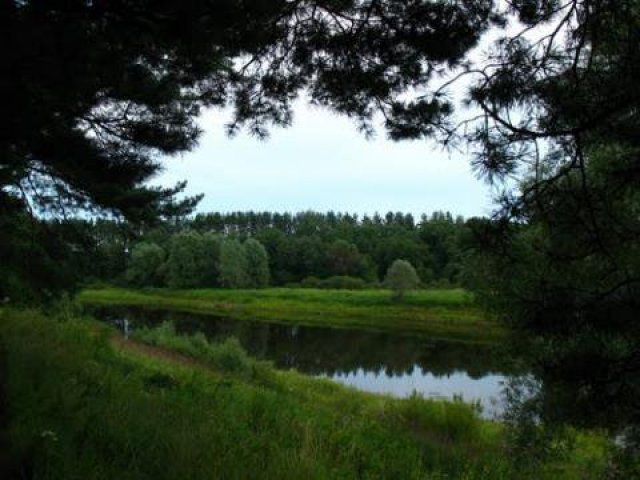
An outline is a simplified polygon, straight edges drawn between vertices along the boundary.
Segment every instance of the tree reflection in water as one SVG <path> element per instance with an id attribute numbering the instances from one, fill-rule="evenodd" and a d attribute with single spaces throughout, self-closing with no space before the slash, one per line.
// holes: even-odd
<path id="1" fill-rule="evenodd" d="M 149 326 L 171 320 L 179 333 L 203 332 L 210 339 L 236 337 L 251 355 L 271 362 L 280 369 L 294 368 L 306 374 L 328 377 L 367 391 L 390 393 L 397 396 L 409 396 L 415 391 L 425 396 L 454 398 L 461 395 L 465 400 L 479 400 L 488 418 L 499 414 L 506 424 L 513 455 L 521 459 L 522 468 L 535 468 L 543 459 L 566 452 L 574 438 L 573 427 L 602 429 L 614 437 L 623 448 L 615 461 L 622 478 L 630 471 L 635 472 L 640 435 L 639 398 L 633 398 L 634 389 L 622 384 L 612 386 L 607 377 L 615 366 L 610 360 L 574 349 L 550 348 L 547 341 L 526 345 L 510 342 L 505 346 L 470 344 L 417 336 L 348 329 L 337 329 L 237 321 L 220 317 L 135 308 L 112 307 L 102 308 L 94 307 L 91 312 L 100 319 L 121 324 L 125 317 L 133 329 L 141 325 Z"/>
<path id="2" fill-rule="evenodd" d="M 293 368 L 307 374 L 332 378 L 338 381 L 364 390 L 402 396 L 409 396 L 415 391 L 426 396 L 453 398 L 456 394 L 467 400 L 480 400 L 487 416 L 493 416 L 501 410 L 497 407 L 505 379 L 520 371 L 505 349 L 495 345 L 471 344 L 417 336 L 392 334 L 384 332 L 285 325 L 246 321 L 236 321 L 221 317 L 135 308 L 110 307 L 94 309 L 94 315 L 107 321 L 130 320 L 133 330 L 137 326 L 158 324 L 164 321 L 173 321 L 178 332 L 187 333 L 202 332 L 211 339 L 235 337 L 252 356 L 273 362 L 276 367 L 285 369 Z"/>

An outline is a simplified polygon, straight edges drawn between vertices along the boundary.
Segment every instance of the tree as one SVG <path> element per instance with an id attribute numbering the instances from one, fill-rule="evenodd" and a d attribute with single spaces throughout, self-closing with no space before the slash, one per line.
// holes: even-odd
<path id="1" fill-rule="evenodd" d="M 331 276 L 359 276 L 363 273 L 364 267 L 364 260 L 362 256 L 355 245 L 343 240 L 337 240 L 328 246 L 326 253 L 327 271 Z"/>
<path id="2" fill-rule="evenodd" d="M 590 186 L 588 190 L 582 188 L 583 174 L 576 171 L 551 185 L 539 199 L 539 205 L 529 205 L 525 211 L 527 222 L 518 223 L 475 221 L 473 247 L 475 253 L 466 267 L 474 273 L 467 277 L 479 298 L 508 319 L 516 327 L 536 336 L 538 345 L 544 346 L 537 354 L 538 376 L 545 379 L 545 390 L 541 395 L 553 396 L 554 402 L 538 402 L 546 410 L 538 413 L 540 417 L 603 428 L 635 430 L 635 443 L 640 441 L 635 400 L 640 394 L 640 371 L 637 361 L 640 350 L 640 330 L 636 318 L 640 302 L 640 243 L 637 238 L 640 222 L 636 214 L 639 203 L 638 190 L 629 186 L 627 179 L 609 175 L 612 169 L 616 171 L 620 153 L 608 147 L 589 150 L 589 164 L 584 173 Z M 554 385 L 561 385 L 560 391 L 581 391 L 573 395 L 553 395 Z"/>
<path id="3" fill-rule="evenodd" d="M 266 250 L 260 242 L 251 238 L 245 241 L 244 246 L 246 257 L 247 269 L 248 285 L 253 288 L 260 288 L 268 286 L 270 277 L 269 266 L 269 258 Z"/>
<path id="4" fill-rule="evenodd" d="M 431 262 L 430 250 L 424 243 L 420 242 L 416 232 L 396 228 L 394 225 L 387 225 L 383 231 L 384 237 L 378 244 L 374 253 L 378 268 L 380 277 L 386 274 L 393 261 L 399 258 L 404 258 L 413 265 L 416 265 L 417 270 L 426 274 Z M 429 277 L 423 280 L 431 280 Z"/>
<path id="5" fill-rule="evenodd" d="M 195 146 L 199 133 L 195 120 L 201 108 L 230 104 L 236 111 L 229 132 L 245 127 L 258 136 L 266 136 L 268 126 L 291 124 L 291 104 L 303 89 L 313 102 L 354 118 L 365 133 L 370 133 L 377 114 L 392 139 L 436 138 L 447 147 L 470 143 L 477 173 L 504 193 L 488 242 L 507 253 L 518 245 L 521 226 L 532 223 L 545 247 L 544 260 L 554 263 L 554 273 L 565 266 L 587 285 L 588 295 L 567 287 L 554 274 L 540 282 L 555 300 L 537 296 L 535 312 L 559 305 L 564 326 L 581 324 L 601 333 L 609 329 L 609 309 L 581 320 L 587 304 L 609 305 L 616 311 L 633 311 L 640 275 L 626 264 L 622 246 L 638 244 L 636 193 L 640 184 L 640 92 L 638 88 L 640 12 L 638 0 L 515 0 L 500 3 L 488 0 L 380 2 L 376 0 L 224 1 L 134 2 L 5 1 L 0 4 L 0 49 L 6 72 L 0 79 L 4 115 L 0 119 L 0 213 L 37 218 L 39 208 L 59 214 L 72 207 L 93 207 L 138 219 L 180 215 L 192 208 L 197 199 L 175 202 L 176 190 L 151 188 L 143 183 L 159 170 L 159 155 L 175 154 Z M 491 26 L 505 27 L 487 49 L 489 54 L 476 60 L 468 54 Z M 470 116 L 456 116 L 451 86 L 462 81 L 472 84 L 464 98 Z M 294 224 L 290 214 L 274 218 L 272 223 L 289 235 Z M 520 322 L 526 326 L 549 327 L 538 314 Z M 634 361 L 640 348 L 633 347 L 624 367 L 640 371 Z M 568 248 L 559 247 L 576 241 L 579 258 Z M 28 269 L 15 267 L 14 273 L 23 276 Z M 4 233 L 10 244 L 23 242 Z M 567 219 L 572 206 L 577 223 Z"/>
<path id="6" fill-rule="evenodd" d="M 142 287 L 155 287 L 162 286 L 164 279 L 162 268 L 166 258 L 166 252 L 158 245 L 154 243 L 143 242 L 136 245 L 131 252 L 131 257 L 126 274 L 127 282 L 135 286 Z"/>
<path id="7" fill-rule="evenodd" d="M 73 291 L 78 280 L 81 252 L 75 251 L 51 222 L 34 222 L 25 212 L 6 215 L 0 202 L 0 300 L 9 301 L 13 304 L 27 304 L 35 302 L 46 302 L 66 291 Z"/>
<path id="8" fill-rule="evenodd" d="M 221 242 L 219 272 L 219 282 L 221 286 L 228 288 L 244 288 L 248 286 L 250 282 L 248 275 L 248 264 L 245 246 L 236 239 L 230 238 L 226 238 Z"/>
<path id="9" fill-rule="evenodd" d="M 203 280 L 207 274 L 208 263 L 203 253 L 202 242 L 202 238 L 198 233 L 191 231 L 187 231 L 176 234 L 171 238 L 169 252 L 166 267 L 167 283 L 170 288 L 192 288 L 202 286 Z"/>
<path id="10" fill-rule="evenodd" d="M 136 0 L 129 2 L 6 1 L 0 4 L 0 51 L 7 73 L 0 78 L 3 114 L 0 118 L 0 202 L 3 214 L 67 215 L 77 209 L 106 212 L 138 221 L 179 218 L 193 210 L 200 197 L 175 200 L 186 184 L 182 183 L 171 189 L 147 186 L 146 182 L 161 169 L 160 158 L 194 148 L 201 133 L 195 121 L 202 108 L 232 104 L 236 114 L 228 129 L 232 133 L 245 126 L 256 135 L 265 137 L 269 124 L 288 126 L 292 121 L 291 104 L 301 90 L 307 91 L 313 102 L 357 118 L 361 128 L 370 133 L 374 113 L 382 109 L 393 137 L 414 136 L 412 123 L 419 119 L 426 129 L 438 129 L 450 107 L 442 97 L 403 101 L 405 91 L 439 75 L 440 68 L 458 65 L 492 22 L 491 1 L 435 2 L 317 1 L 187 1 L 152 4 Z"/>
<path id="11" fill-rule="evenodd" d="M 491 2 L 412 2 L 389 5 L 358 1 L 242 2 L 189 0 L 151 5 L 145 2 L 64 2 L 6 1 L 0 7 L 0 28 L 3 33 L 2 56 L 7 72 L 0 84 L 4 101 L 2 121 L 2 197 L 11 196 L 52 209 L 94 205 L 135 217 L 152 217 L 166 207 L 175 213 L 172 191 L 148 187 L 143 183 L 159 170 L 158 156 L 177 153 L 194 147 L 200 133 L 195 120 L 202 107 L 234 104 L 236 117 L 229 130 L 245 125 L 256 135 L 265 136 L 267 124 L 288 125 L 291 120 L 290 103 L 305 87 L 315 102 L 360 118 L 362 127 L 368 130 L 375 106 L 384 105 L 394 131 L 402 131 L 407 118 L 418 115 L 428 123 L 435 123 L 445 107 L 435 98 L 407 106 L 399 100 L 404 90 L 435 74 L 436 66 L 457 64 L 489 25 Z"/>
<path id="12" fill-rule="evenodd" d="M 545 346 L 536 358 L 547 384 L 572 384 L 585 394 L 572 396 L 552 406 L 547 402 L 538 402 L 546 408 L 539 415 L 585 425 L 637 431 L 635 443 L 640 446 L 640 426 L 637 403 L 633 399 L 640 395 L 640 332 L 635 319 L 640 291 L 640 224 L 637 213 L 640 182 L 640 95 L 635 78 L 640 68 L 640 53 L 637 48 L 640 23 L 640 2 L 633 0 L 618 2 L 601 0 L 586 2 L 513 2 L 514 11 L 527 26 L 547 25 L 552 28 L 537 41 L 523 37 L 503 38 L 496 51 L 495 66 L 482 73 L 470 96 L 483 112 L 482 122 L 472 140 L 482 146 L 475 163 L 479 172 L 495 185 L 514 185 L 501 198 L 502 209 L 492 222 L 475 223 L 475 287 L 481 299 L 488 299 L 491 306 Z"/>
<path id="13" fill-rule="evenodd" d="M 222 237 L 216 234 L 210 233 L 206 233 L 201 236 L 200 253 L 200 263 L 202 267 L 202 287 L 214 287 L 219 286 L 219 267 L 221 252 Z"/>
<path id="14" fill-rule="evenodd" d="M 411 264 L 404 260 L 397 259 L 392 263 L 387 272 L 385 278 L 385 285 L 393 291 L 393 298 L 400 300 L 404 297 L 405 293 L 409 290 L 415 289 L 420 283 L 419 277 Z"/>

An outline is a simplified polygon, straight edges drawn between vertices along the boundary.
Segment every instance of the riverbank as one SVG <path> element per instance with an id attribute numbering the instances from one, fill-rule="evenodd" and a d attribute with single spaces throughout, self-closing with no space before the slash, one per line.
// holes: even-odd
<path id="1" fill-rule="evenodd" d="M 565 460 L 540 465 L 528 472 L 524 465 L 514 465 L 506 449 L 504 428 L 496 423 L 480 419 L 471 406 L 458 402 L 433 401 L 415 397 L 405 400 L 359 392 L 325 380 L 312 379 L 293 371 L 280 371 L 246 356 L 237 346 L 208 344 L 202 337 L 179 337 L 167 329 L 142 332 L 137 340 L 125 341 L 107 326 L 86 318 L 51 319 L 36 311 L 0 310 L 0 344 L 6 353 L 5 390 L 7 397 L 11 455 L 15 468 L 39 478 L 195 478 L 421 478 L 478 479 L 547 478 L 552 479 L 596 478 L 604 464 L 604 443 L 596 437 L 578 435 L 576 447 L 568 451 Z"/>
<path id="2" fill-rule="evenodd" d="M 392 300 L 390 292 L 385 290 L 335 290 L 276 288 L 257 290 L 223 290 L 219 289 L 185 290 L 152 289 L 136 290 L 113 288 L 83 290 L 78 297 L 79 302 L 89 305 L 116 305 L 168 309 L 196 313 L 219 315 L 237 319 L 341 328 L 356 328 L 425 335 L 462 341 L 491 343 L 503 339 L 506 334 L 505 328 L 496 321 L 485 314 L 474 303 L 471 295 L 463 290 L 422 290 L 409 293 L 402 303 Z"/>

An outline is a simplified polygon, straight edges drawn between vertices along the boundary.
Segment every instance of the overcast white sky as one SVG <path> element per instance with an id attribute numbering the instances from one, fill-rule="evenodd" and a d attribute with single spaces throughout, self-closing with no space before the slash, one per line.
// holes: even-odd
<path id="1" fill-rule="evenodd" d="M 374 140 L 366 140 L 349 119 L 301 102 L 296 105 L 294 125 L 287 129 L 272 129 L 269 140 L 261 141 L 243 133 L 231 139 L 225 134 L 224 125 L 228 118 L 221 110 L 207 112 L 200 121 L 205 131 L 198 148 L 180 157 L 165 159 L 166 170 L 153 183 L 171 185 L 182 179 L 188 180 L 188 194 L 204 193 L 205 197 L 198 208 L 199 212 L 244 210 L 292 212 L 310 209 L 323 212 L 330 210 L 363 214 L 368 213 L 394 211 L 410 212 L 416 216 L 436 210 L 446 210 L 469 217 L 488 214 L 491 210 L 491 198 L 489 188 L 472 174 L 467 156 L 444 152 L 436 145 L 426 141 L 406 142 L 393 142 L 386 139 L 382 130 Z"/>

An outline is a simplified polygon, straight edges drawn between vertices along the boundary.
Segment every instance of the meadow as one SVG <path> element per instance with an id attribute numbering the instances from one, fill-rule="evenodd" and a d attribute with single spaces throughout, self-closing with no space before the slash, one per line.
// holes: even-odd
<path id="1" fill-rule="evenodd" d="M 83 304 L 136 306 L 225 316 L 231 318 L 306 325 L 393 331 L 409 334 L 419 334 L 472 342 L 494 342 L 505 338 L 506 330 L 499 322 L 482 311 L 474 302 L 472 295 L 461 289 L 419 290 L 408 293 L 402 301 L 393 300 L 389 290 L 336 290 L 293 288 L 275 288 L 251 290 L 197 289 L 193 290 L 100 288 L 83 290 L 78 297 Z"/>
<path id="2" fill-rule="evenodd" d="M 426 400 L 418 396 L 400 399 L 355 391 L 326 380 L 309 378 L 294 371 L 281 371 L 247 356 L 233 341 L 212 345 L 201 335 L 178 336 L 169 324 L 139 331 L 133 340 L 124 340 L 111 327 L 75 313 L 56 315 L 0 308 L 0 368 L 3 373 L 13 474 L 22 478 L 109 479 L 298 478 L 489 479 L 558 479 L 597 478 L 606 463 L 606 441 L 595 435 L 577 434 L 552 457 L 532 463 L 515 462 L 504 425 L 481 419 L 473 407 L 464 403 Z"/>

